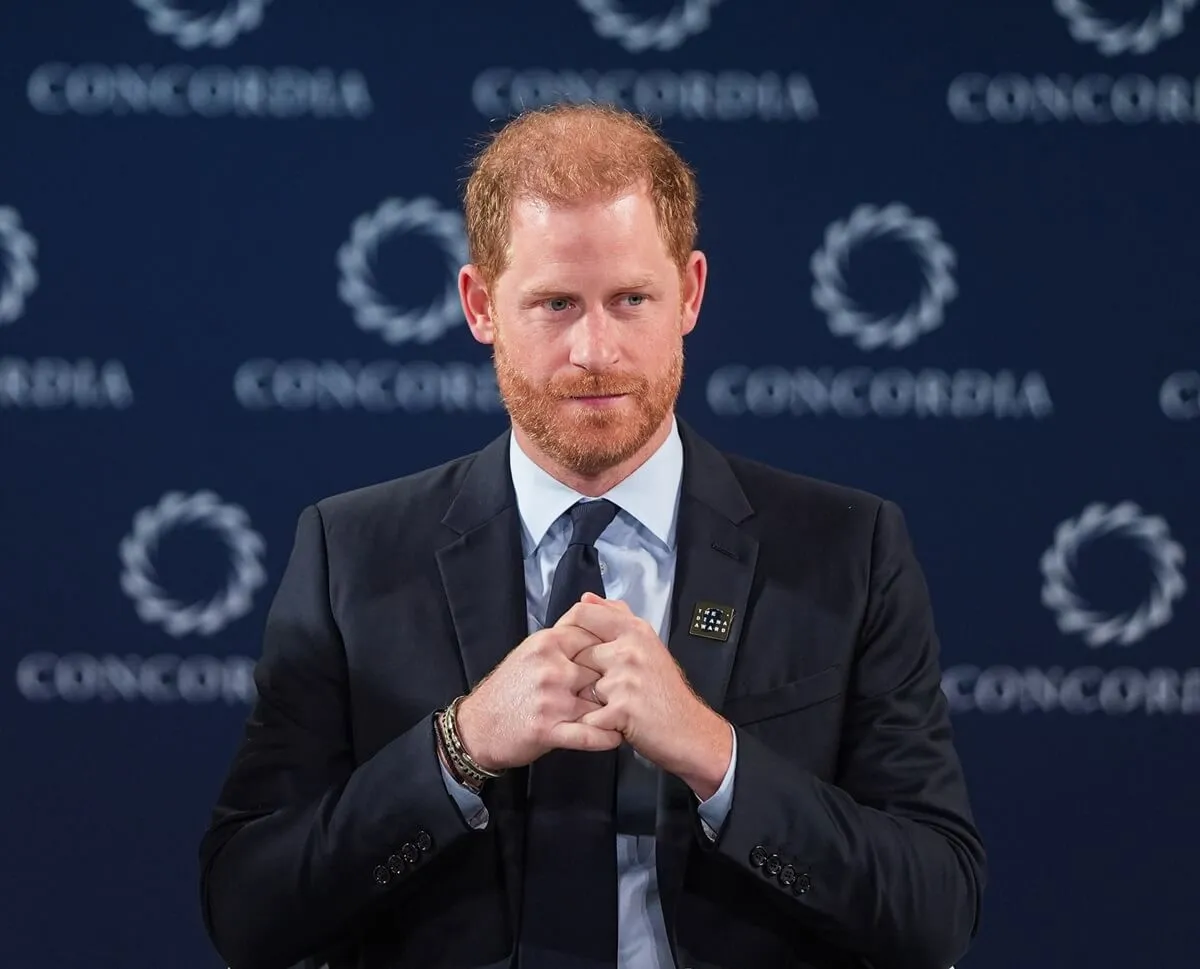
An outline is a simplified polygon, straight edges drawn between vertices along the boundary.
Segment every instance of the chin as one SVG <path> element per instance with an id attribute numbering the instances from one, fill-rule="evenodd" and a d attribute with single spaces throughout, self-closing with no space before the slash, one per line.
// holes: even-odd
<path id="1" fill-rule="evenodd" d="M 642 421 L 631 421 L 628 417 L 613 413 L 593 413 L 573 416 L 577 419 L 561 422 L 555 430 L 547 449 L 564 465 L 576 473 L 590 476 L 609 470 L 634 456 L 653 435 L 655 428 L 649 427 Z"/>

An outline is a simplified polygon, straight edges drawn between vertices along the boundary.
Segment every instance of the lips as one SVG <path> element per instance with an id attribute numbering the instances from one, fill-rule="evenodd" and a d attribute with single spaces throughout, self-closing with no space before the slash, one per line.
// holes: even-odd
<path id="1" fill-rule="evenodd" d="M 572 396 L 568 399 L 581 406 L 595 410 L 600 410 L 614 406 L 624 400 L 627 395 L 621 394 L 610 394 L 608 395 L 580 395 Z"/>

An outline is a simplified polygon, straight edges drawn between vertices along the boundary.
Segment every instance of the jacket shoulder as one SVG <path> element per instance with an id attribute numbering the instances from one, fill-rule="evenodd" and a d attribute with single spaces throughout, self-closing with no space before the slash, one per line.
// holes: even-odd
<path id="1" fill-rule="evenodd" d="M 885 505 L 895 507 L 888 499 L 863 489 L 783 469 L 755 460 L 732 454 L 723 454 L 758 515 L 771 519 L 779 515 L 789 521 L 812 519 L 854 520 L 863 519 L 872 523 Z"/>
<path id="2" fill-rule="evenodd" d="M 478 452 L 472 452 L 437 465 L 394 478 L 324 497 L 315 503 L 330 540 L 337 534 L 346 536 L 397 523 L 422 531 L 438 526 Z"/>
<path id="3" fill-rule="evenodd" d="M 754 512 L 749 524 L 769 562 L 793 563 L 799 549 L 817 556 L 830 574 L 846 569 L 862 583 L 878 563 L 891 560 L 894 556 L 911 557 L 916 553 L 903 511 L 895 501 L 863 489 L 778 468 L 756 461 L 730 455 L 726 457 Z"/>

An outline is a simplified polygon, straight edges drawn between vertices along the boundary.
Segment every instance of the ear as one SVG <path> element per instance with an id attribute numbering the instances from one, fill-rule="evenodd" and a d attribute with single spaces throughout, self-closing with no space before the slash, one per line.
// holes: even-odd
<path id="1" fill-rule="evenodd" d="M 469 328 L 474 338 L 482 344 L 492 344 L 494 340 L 494 325 L 491 298 L 478 267 L 469 263 L 461 268 L 458 275 L 458 286 L 461 305 Z"/>
<path id="2" fill-rule="evenodd" d="M 707 262 L 705 254 L 700 251 L 692 251 L 681 278 L 681 335 L 685 336 L 693 330 L 697 322 L 705 291 L 707 276 Z"/>

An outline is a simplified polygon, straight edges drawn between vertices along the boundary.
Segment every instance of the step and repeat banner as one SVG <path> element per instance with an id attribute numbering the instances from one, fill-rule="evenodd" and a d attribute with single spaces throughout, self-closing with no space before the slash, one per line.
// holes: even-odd
<path id="1" fill-rule="evenodd" d="M 469 339 L 453 280 L 467 253 L 457 195 L 477 139 L 521 108 L 562 100 L 609 100 L 653 115 L 697 170 L 702 190 L 701 239 L 713 273 L 700 325 L 690 339 L 681 414 L 719 445 L 783 467 L 875 491 L 902 504 L 930 582 L 943 645 L 944 683 L 992 866 L 982 933 L 960 969 L 1187 966 L 1196 962 L 1200 571 L 1200 12 L 1196 0 L 1027 0 L 832 3 L 803 0 L 528 0 L 518 3 L 273 0 L 13 0 L 0 17 L 0 499 L 4 778 L 0 801 L 3 964 L 12 969 L 219 969 L 199 922 L 197 845 L 250 704 L 262 626 L 302 507 L 326 495 L 426 467 L 484 444 L 505 427 L 487 351 Z"/>

